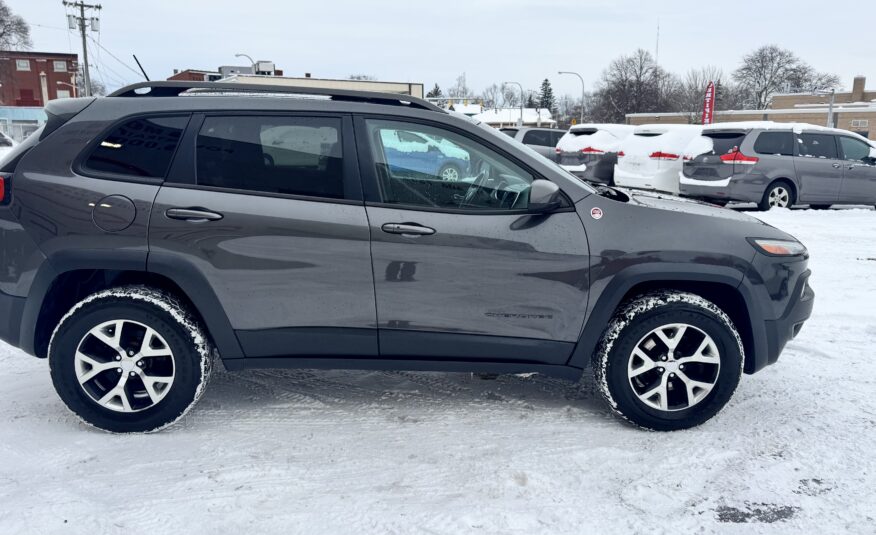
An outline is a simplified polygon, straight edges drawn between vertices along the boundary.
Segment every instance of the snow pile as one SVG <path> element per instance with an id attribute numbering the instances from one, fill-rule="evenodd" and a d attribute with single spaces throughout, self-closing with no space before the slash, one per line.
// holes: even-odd
<path id="1" fill-rule="evenodd" d="M 617 149 L 629 155 L 647 156 L 657 151 L 674 154 L 681 155 L 686 146 L 695 138 L 701 134 L 702 127 L 687 125 L 647 125 L 636 128 L 633 135 L 626 138 L 618 144 Z M 618 164 L 623 166 L 625 160 L 621 159 Z"/>
<path id="2" fill-rule="evenodd" d="M 516 125 L 521 116 L 521 112 L 520 108 L 500 108 L 498 109 L 486 109 L 483 112 L 473 116 L 474 120 L 490 124 L 495 124 Z M 524 108 L 523 113 L 523 124 L 533 126 L 539 123 L 544 126 L 557 123 L 552 118 L 550 110 L 541 108 L 537 109 L 533 108 Z"/>
<path id="3" fill-rule="evenodd" d="M 564 152 L 577 152 L 589 147 L 604 152 L 615 152 L 618 144 L 632 133 L 634 127 L 626 125 L 576 125 L 560 139 L 556 148 Z"/>
<path id="4" fill-rule="evenodd" d="M 304 532 L 313 535 L 393 533 L 562 535 L 652 533 L 873 534 L 873 505 L 876 501 L 876 458 L 872 452 L 876 410 L 876 301 L 876 212 L 872 210 L 776 210 L 756 216 L 797 236 L 810 248 L 815 313 L 775 366 L 743 379 L 732 401 L 716 418 L 695 430 L 670 433 L 642 432 L 611 416 L 592 380 L 579 386 L 548 378 L 505 376 L 488 382 L 463 374 L 293 370 L 256 370 L 231 374 L 217 369 L 201 402 L 176 426 L 154 435 L 116 436 L 88 429 L 65 410 L 52 389 L 47 364 L 0 343 L 0 533 L 144 533 L 181 531 L 187 534 Z"/>

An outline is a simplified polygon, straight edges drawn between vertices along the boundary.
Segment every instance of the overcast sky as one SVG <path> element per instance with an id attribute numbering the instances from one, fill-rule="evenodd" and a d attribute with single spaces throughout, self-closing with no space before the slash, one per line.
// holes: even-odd
<path id="1" fill-rule="evenodd" d="M 680 0 L 473 0 L 460 2 L 381 0 L 99 0 L 102 5 L 100 45 L 132 67 L 131 53 L 136 53 L 152 79 L 166 79 L 174 68 L 214 69 L 220 65 L 247 64 L 234 53 L 246 53 L 258 60 L 273 60 L 287 75 L 344 78 L 355 73 L 370 74 L 382 80 L 425 83 L 427 90 L 436 82 L 444 89 L 465 71 L 469 86 L 477 92 L 493 82 L 517 81 L 534 90 L 548 77 L 558 93 L 580 95 L 580 82 L 574 77 L 556 74 L 558 70 L 578 71 L 584 76 L 588 91 L 611 59 L 641 47 L 655 52 L 658 22 L 660 27 L 659 60 L 664 67 L 679 74 L 694 66 L 716 65 L 731 73 L 743 54 L 763 44 L 774 43 L 791 49 L 818 69 L 837 73 L 847 88 L 856 74 L 868 75 L 870 87 L 876 87 L 876 35 L 867 16 L 858 21 L 854 15 L 862 9 L 863 0 L 735 0 L 731 2 Z M 66 30 L 65 9 L 59 0 L 6 0 L 7 4 L 31 24 L 34 50 L 81 53 L 78 34 Z M 92 75 L 112 88 L 140 78 L 89 41 L 97 71 Z"/>

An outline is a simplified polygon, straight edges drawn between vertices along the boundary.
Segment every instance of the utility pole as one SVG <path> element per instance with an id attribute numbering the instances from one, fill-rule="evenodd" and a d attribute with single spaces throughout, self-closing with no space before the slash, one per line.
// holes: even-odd
<path id="1" fill-rule="evenodd" d="M 828 112 L 827 126 L 833 129 L 834 125 L 834 112 L 836 97 L 836 89 L 834 88 L 830 90 L 816 90 L 812 93 L 820 96 L 830 95 L 829 109 Z"/>
<path id="2" fill-rule="evenodd" d="M 84 96 L 91 96 L 91 87 L 88 58 L 86 28 L 90 25 L 92 31 L 98 31 L 99 27 L 99 20 L 96 16 L 90 19 L 86 18 L 86 9 L 98 11 L 103 8 L 100 4 L 94 5 L 87 4 L 82 1 L 70 2 L 63 0 L 62 3 L 65 7 L 79 8 L 79 15 L 71 14 L 68 15 L 68 26 L 72 29 L 79 29 L 81 35 L 83 55 L 83 68 Z"/>

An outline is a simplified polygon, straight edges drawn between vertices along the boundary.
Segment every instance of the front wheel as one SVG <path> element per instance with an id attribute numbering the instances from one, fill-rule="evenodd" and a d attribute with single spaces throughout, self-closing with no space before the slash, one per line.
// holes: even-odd
<path id="1" fill-rule="evenodd" d="M 167 293 L 143 286 L 131 286 L 109 289 L 93 294 L 74 306 L 62 319 L 51 337 L 48 355 L 52 380 L 58 395 L 71 411 L 87 424 L 107 431 L 120 433 L 158 431 L 181 419 L 202 394 L 210 375 L 213 350 L 208 338 L 199 323 L 179 300 Z"/>
<path id="2" fill-rule="evenodd" d="M 683 292 L 665 291 L 641 296 L 628 303 L 617 313 L 604 334 L 593 363 L 597 383 L 605 400 L 614 412 L 638 426 L 651 430 L 666 431 L 685 429 L 700 425 L 718 413 L 730 399 L 741 378 L 744 352 L 740 337 L 729 317 L 714 304 L 697 295 Z"/>

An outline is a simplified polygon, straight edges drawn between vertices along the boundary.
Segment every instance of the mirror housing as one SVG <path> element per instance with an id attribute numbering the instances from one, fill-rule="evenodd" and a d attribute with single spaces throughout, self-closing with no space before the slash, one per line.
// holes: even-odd
<path id="1" fill-rule="evenodd" d="M 531 212 L 540 213 L 549 213 L 555 211 L 563 206 L 563 194 L 559 187 L 554 183 L 550 181 L 542 179 L 534 179 L 530 187 L 529 203 L 528 207 Z"/>

